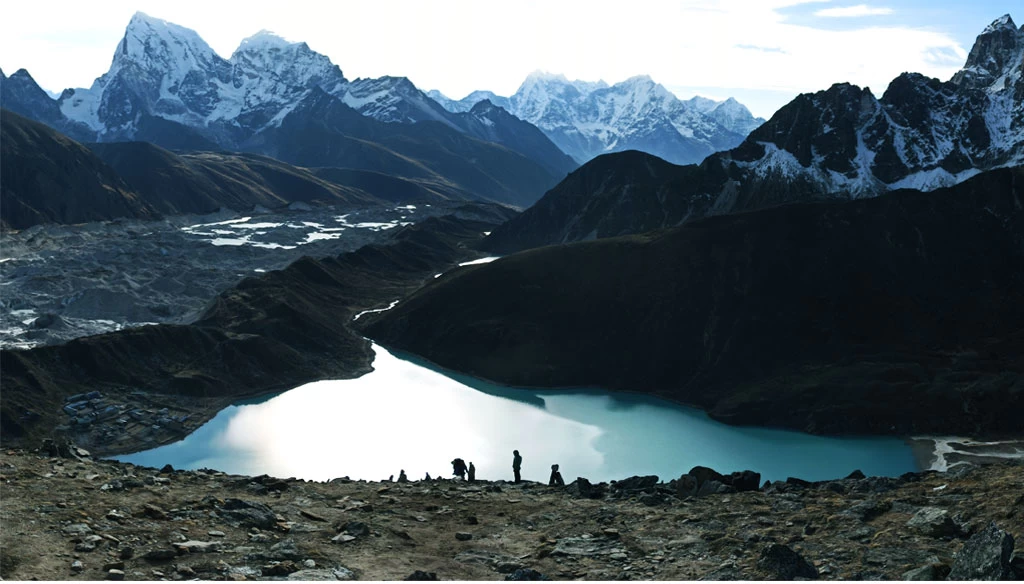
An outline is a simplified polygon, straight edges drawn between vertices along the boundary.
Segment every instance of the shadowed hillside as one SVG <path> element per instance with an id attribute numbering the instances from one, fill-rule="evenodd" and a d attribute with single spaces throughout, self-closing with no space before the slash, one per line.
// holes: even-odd
<path id="1" fill-rule="evenodd" d="M 443 366 L 499 382 L 533 386 L 597 386 L 643 392 L 701 406 L 718 419 L 736 423 L 783 426 L 824 433 L 1017 432 L 1024 389 L 1024 170 L 1004 169 L 986 173 L 955 187 L 928 193 L 908 191 L 862 201 L 796 205 L 703 220 L 667 231 L 531 250 L 441 278 L 389 312 L 367 318 L 366 333 L 383 344 L 417 353 Z"/>

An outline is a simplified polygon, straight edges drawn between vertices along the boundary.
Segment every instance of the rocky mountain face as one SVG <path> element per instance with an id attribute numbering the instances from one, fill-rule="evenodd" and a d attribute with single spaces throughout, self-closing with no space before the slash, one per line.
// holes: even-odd
<path id="1" fill-rule="evenodd" d="M 979 35 L 964 67 L 946 83 L 908 72 L 893 80 L 881 98 L 876 98 L 868 89 L 840 83 L 825 91 L 801 96 L 780 110 L 770 123 L 754 131 L 742 147 L 721 158 L 722 165 L 734 164 L 755 174 L 779 173 L 814 182 L 823 193 L 850 197 L 873 196 L 892 189 L 909 188 L 928 190 L 955 184 L 986 169 L 1022 164 L 1024 155 L 1024 29 L 1018 29 L 1008 15 L 996 20 Z"/>
<path id="2" fill-rule="evenodd" d="M 1021 430 L 1015 410 L 1024 404 L 1024 172 L 1019 168 L 985 172 L 959 185 L 927 193 L 909 189 L 870 199 L 792 205 L 703 219 L 670 230 L 530 250 L 436 280 L 389 311 L 360 322 L 368 336 L 387 346 L 416 353 L 446 368 L 513 386 L 567 387 L 592 386 L 649 393 L 706 409 L 713 417 L 730 423 L 778 426 L 824 433 L 1007 433 Z M 642 176 L 660 176 L 656 166 Z"/>
<path id="3" fill-rule="evenodd" d="M 821 92 L 799 95 L 732 150 L 711 155 L 699 167 L 662 174 L 670 177 L 686 176 L 686 180 L 669 179 L 657 186 L 644 170 L 654 164 L 647 158 L 622 153 L 623 162 L 597 158 L 572 174 L 524 214 L 496 231 L 485 245 L 502 253 L 543 245 L 639 232 L 699 218 L 803 201 L 873 197 L 900 188 L 927 190 L 953 185 L 989 169 L 1024 164 L 1024 33 L 1007 15 L 990 24 L 977 39 L 964 68 L 947 83 L 908 72 L 895 79 L 880 99 L 867 90 L 843 82 Z M 581 182 L 603 176 L 600 187 L 581 191 Z M 642 210 L 639 218 L 622 217 L 624 209 Z M 617 172 L 632 161 L 638 168 L 627 172 Z"/>
<path id="4" fill-rule="evenodd" d="M 310 105 L 329 99 L 367 122 L 346 126 L 344 137 L 370 144 L 380 134 L 394 135 L 426 121 L 430 130 L 409 130 L 406 142 L 422 147 L 412 135 L 430 134 L 433 142 L 456 142 L 459 149 L 489 148 L 491 153 L 478 158 L 501 158 L 500 164 L 523 166 L 511 159 L 522 159 L 545 176 L 539 185 L 516 182 L 474 193 L 480 197 L 521 205 L 529 204 L 577 165 L 538 130 L 510 116 L 449 112 L 401 77 L 347 80 L 338 66 L 303 43 L 291 43 L 264 30 L 244 40 L 228 60 L 219 56 L 192 30 L 138 13 L 131 20 L 109 68 L 89 89 L 68 89 L 54 102 L 24 73 L 3 81 L 5 104 L 10 95 L 13 108 L 66 133 L 81 142 L 148 141 L 172 149 L 239 150 L 274 155 L 285 149 L 273 141 L 283 126 L 316 124 Z M 432 165 L 432 172 L 457 185 L 474 155 L 459 165 L 449 160 Z M 351 161 L 337 154 L 326 165 L 377 171 L 388 170 L 367 157 Z M 409 153 L 384 146 L 380 156 L 406 158 Z M 293 155 L 290 161 L 308 166 L 315 163 Z"/>
<path id="5" fill-rule="evenodd" d="M 611 86 L 602 82 L 570 81 L 563 76 L 537 72 L 530 75 L 512 97 L 501 97 L 487 91 L 477 91 L 456 102 L 433 90 L 429 95 L 451 111 L 465 112 L 481 101 L 486 100 L 537 126 L 557 145 L 576 160 L 583 163 L 601 154 L 634 149 L 650 153 L 677 164 L 698 163 L 711 153 L 737 146 L 748 133 L 765 121 L 753 117 L 746 108 L 733 99 L 718 102 L 699 97 L 684 102 L 648 76 L 638 76 Z"/>
<path id="6" fill-rule="evenodd" d="M 0 118 L 0 172 L 3 178 L 0 184 L 0 227 L 18 229 L 45 222 L 76 223 L 119 217 L 150 218 L 157 213 L 117 173 L 88 149 L 40 123 L 29 120 L 4 109 Z"/>

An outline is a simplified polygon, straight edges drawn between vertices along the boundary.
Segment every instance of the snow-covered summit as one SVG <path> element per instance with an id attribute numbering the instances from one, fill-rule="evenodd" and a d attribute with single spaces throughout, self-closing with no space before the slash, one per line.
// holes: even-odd
<path id="1" fill-rule="evenodd" d="M 645 74 L 637 75 L 610 86 L 604 81 L 569 80 L 565 75 L 536 71 L 528 75 L 512 97 L 495 96 L 492 92 L 477 91 L 458 101 L 452 100 L 437 91 L 430 95 L 450 111 L 465 112 L 484 99 L 537 126 L 564 151 L 581 163 L 601 154 L 638 148 L 676 163 L 698 162 L 712 152 L 737 145 L 749 131 L 763 121 L 755 118 L 734 99 L 717 117 L 710 113 L 719 102 L 712 102 L 706 109 L 679 100 L 674 94 Z M 745 118 L 736 110 L 736 106 L 747 114 Z"/>
<path id="2" fill-rule="evenodd" d="M 1012 29 L 1016 30 L 1016 25 L 1009 14 L 1005 14 L 995 20 L 984 29 L 981 34 L 987 34 L 1002 29 Z"/>
<path id="3" fill-rule="evenodd" d="M 88 89 L 65 90 L 58 104 L 67 119 L 87 125 L 99 140 L 133 139 L 144 116 L 160 118 L 198 129 L 218 143 L 229 135 L 243 134 L 278 124 L 312 90 L 317 89 L 348 104 L 363 114 L 382 121 L 406 123 L 432 119 L 454 126 L 447 111 L 427 97 L 405 78 L 393 77 L 347 81 L 340 68 L 326 56 L 313 50 L 304 42 L 293 42 L 265 29 L 243 40 L 228 60 L 219 56 L 195 31 L 139 12 L 132 17 L 116 50 L 109 70 Z"/>
<path id="4" fill-rule="evenodd" d="M 293 45 L 301 44 L 287 41 L 284 38 L 269 30 L 263 29 L 253 35 L 242 40 L 236 52 L 246 50 L 278 50 L 287 48 Z"/>

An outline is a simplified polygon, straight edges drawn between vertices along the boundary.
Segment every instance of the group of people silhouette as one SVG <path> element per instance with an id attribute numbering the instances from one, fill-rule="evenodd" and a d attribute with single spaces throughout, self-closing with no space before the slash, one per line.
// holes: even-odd
<path id="1" fill-rule="evenodd" d="M 466 463 L 462 458 L 456 458 L 451 461 L 453 468 L 453 475 L 463 480 L 470 482 L 476 482 L 476 469 L 473 462 Z M 512 466 L 514 479 L 514 483 L 518 484 L 522 482 L 521 473 L 522 463 L 523 459 L 518 450 L 514 450 Z M 560 472 L 558 463 L 551 466 L 551 472 L 548 484 L 550 486 L 564 486 L 565 484 Z M 403 468 L 400 472 L 397 482 L 406 484 L 409 480 Z M 427 472 L 424 480 L 432 480 L 430 475 Z"/>

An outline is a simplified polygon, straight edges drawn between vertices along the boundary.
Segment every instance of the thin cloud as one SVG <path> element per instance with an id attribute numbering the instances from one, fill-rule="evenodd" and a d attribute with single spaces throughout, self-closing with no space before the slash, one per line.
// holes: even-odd
<path id="1" fill-rule="evenodd" d="M 738 44 L 734 46 L 740 49 L 760 51 L 760 52 L 779 53 L 784 54 L 787 52 L 781 48 L 777 47 L 767 47 L 754 45 L 744 44 Z"/>
<path id="2" fill-rule="evenodd" d="M 835 18 L 849 18 L 871 16 L 889 15 L 893 13 L 892 8 L 882 7 L 874 7 L 863 4 L 851 6 L 822 9 L 815 12 L 813 16 Z"/>

